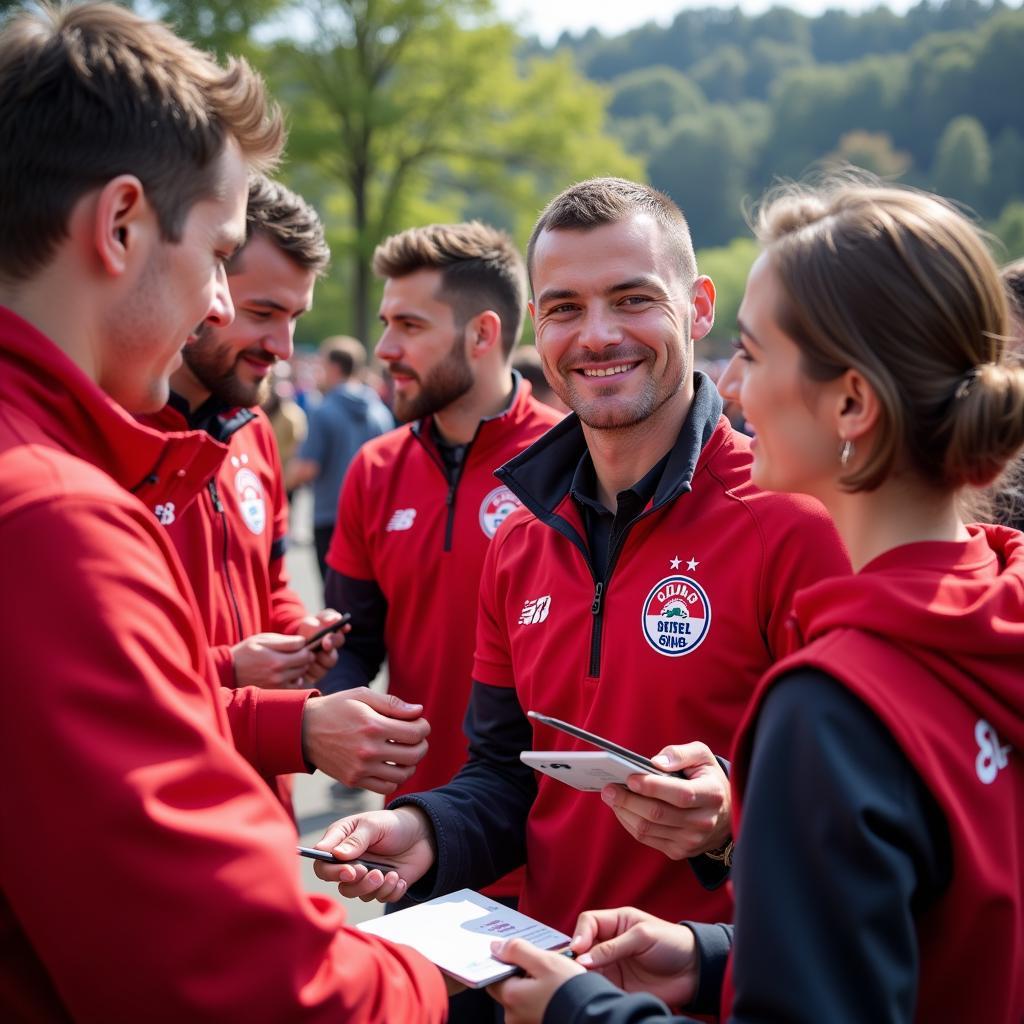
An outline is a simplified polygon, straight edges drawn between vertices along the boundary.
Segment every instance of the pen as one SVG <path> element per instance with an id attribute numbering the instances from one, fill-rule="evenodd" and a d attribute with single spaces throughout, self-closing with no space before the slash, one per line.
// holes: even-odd
<path id="1" fill-rule="evenodd" d="M 330 852 L 308 847 L 298 846 L 297 851 L 300 856 L 335 864 L 347 864 L 354 865 L 361 864 L 369 870 L 379 870 L 384 874 L 393 871 L 397 872 L 398 868 L 393 865 L 357 858 L 345 861 L 335 858 Z"/>
<path id="2" fill-rule="evenodd" d="M 567 947 L 556 952 L 561 956 L 570 959 L 576 959 L 577 954 L 570 948 Z M 518 977 L 526 976 L 526 972 L 522 967 L 517 967 L 511 976 Z"/>

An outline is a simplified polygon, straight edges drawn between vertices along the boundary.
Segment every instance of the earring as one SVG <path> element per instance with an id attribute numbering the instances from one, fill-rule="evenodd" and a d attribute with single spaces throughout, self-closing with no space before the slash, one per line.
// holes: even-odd
<path id="1" fill-rule="evenodd" d="M 843 443 L 840 454 L 840 460 L 841 466 L 846 467 L 855 451 L 854 444 L 850 439 L 846 439 Z"/>

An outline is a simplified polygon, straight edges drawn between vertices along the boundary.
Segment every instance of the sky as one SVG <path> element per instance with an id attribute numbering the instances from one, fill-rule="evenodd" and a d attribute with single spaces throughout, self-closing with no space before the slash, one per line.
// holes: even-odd
<path id="1" fill-rule="evenodd" d="M 879 5 L 878 0 L 697 0 L 693 3 L 674 3 L 670 0 L 561 0 L 497 0 L 498 9 L 505 17 L 518 23 L 524 35 L 537 34 L 545 44 L 553 43 L 564 29 L 577 35 L 594 25 L 606 35 L 617 34 L 652 20 L 662 24 L 669 24 L 677 11 L 686 7 L 740 7 L 746 14 L 757 14 L 773 6 L 785 6 L 808 15 L 816 15 L 828 8 L 838 8 L 854 12 L 865 10 Z M 895 11 L 904 12 L 915 0 L 892 0 L 886 4 Z"/>

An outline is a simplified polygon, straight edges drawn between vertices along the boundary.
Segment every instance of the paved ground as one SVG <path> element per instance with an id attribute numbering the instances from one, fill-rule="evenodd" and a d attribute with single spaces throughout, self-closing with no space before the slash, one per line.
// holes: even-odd
<path id="1" fill-rule="evenodd" d="M 309 609 L 316 611 L 323 606 L 320 578 L 311 539 L 309 493 L 300 491 L 296 496 L 293 512 L 293 527 L 287 555 L 287 563 L 293 585 Z M 331 780 L 318 771 L 312 775 L 296 775 L 294 802 L 301 843 L 312 846 L 322 835 L 327 825 L 343 814 L 333 808 L 329 793 Z M 329 886 L 314 875 L 311 860 L 297 857 L 307 891 L 332 896 L 345 905 L 349 922 L 354 923 L 380 915 L 383 910 L 382 904 L 343 899 L 334 886 Z M 382 799 L 373 794 L 366 794 L 366 809 L 382 805 Z M 383 685 L 383 680 L 373 685 Z"/>

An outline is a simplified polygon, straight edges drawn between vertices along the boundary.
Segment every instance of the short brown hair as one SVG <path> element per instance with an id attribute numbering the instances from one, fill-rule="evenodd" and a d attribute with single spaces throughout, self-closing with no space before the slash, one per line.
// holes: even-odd
<path id="1" fill-rule="evenodd" d="M 347 378 L 362 372 L 366 365 L 366 349 L 359 340 L 350 336 L 339 335 L 327 338 L 321 343 L 319 352 L 322 358 L 331 363 Z"/>
<path id="2" fill-rule="evenodd" d="M 22 281 L 46 265 L 65 233 L 72 208 L 84 194 L 124 172 L 139 177 L 166 241 L 179 241 L 186 216 L 196 201 L 212 196 L 218 186 L 218 160 L 230 135 L 236 139 L 249 165 L 258 170 L 270 170 L 284 145 L 284 126 L 279 109 L 268 105 L 263 80 L 242 60 L 230 59 L 224 68 L 161 24 L 147 20 L 109 2 L 59 7 L 44 3 L 39 14 L 23 12 L 13 17 L 0 33 L 0 213 L 0 276 Z"/>
<path id="3" fill-rule="evenodd" d="M 477 221 L 456 224 L 439 224 L 410 229 L 390 237 L 378 246 L 373 257 L 373 271 L 383 278 L 400 278 L 421 270 L 440 270 L 442 283 L 437 297 L 452 307 L 457 323 L 460 327 L 486 309 L 498 313 L 502 328 L 502 347 L 507 358 L 518 341 L 521 333 L 526 299 L 525 269 L 520 255 L 511 238 L 504 232 Z"/>
<path id="4" fill-rule="evenodd" d="M 570 186 L 548 203 L 541 213 L 531 233 L 527 249 L 527 266 L 532 279 L 535 249 L 540 235 L 545 231 L 568 230 L 587 231 L 602 226 L 616 223 L 638 214 L 649 214 L 659 225 L 674 249 L 678 270 L 689 288 L 697 277 L 696 260 L 688 224 L 681 209 L 669 196 L 647 185 L 619 178 L 606 177 L 590 179 Z"/>
<path id="5" fill-rule="evenodd" d="M 892 473 L 908 469 L 934 487 L 953 489 L 992 482 L 1024 442 L 1024 370 L 1010 363 L 1006 354 L 1007 301 L 999 274 L 982 235 L 960 212 L 942 198 L 909 189 L 837 178 L 815 188 L 789 185 L 770 197 L 761 208 L 755 228 L 784 294 L 775 312 L 780 326 L 800 348 L 803 370 L 813 380 L 830 381 L 854 367 L 871 383 L 881 407 L 878 441 L 863 463 L 840 481 L 850 491 L 877 489 Z"/>
<path id="6" fill-rule="evenodd" d="M 299 266 L 320 276 L 324 274 L 330 262 L 330 250 L 325 240 L 323 225 L 316 211 L 300 196 L 283 185 L 260 173 L 250 178 L 246 220 L 246 245 L 257 232 L 266 237 Z M 228 268 L 229 275 L 240 271 L 244 263 L 244 246 L 234 258 Z"/>

